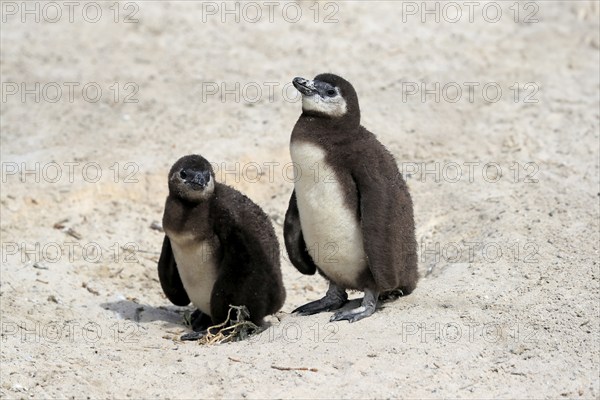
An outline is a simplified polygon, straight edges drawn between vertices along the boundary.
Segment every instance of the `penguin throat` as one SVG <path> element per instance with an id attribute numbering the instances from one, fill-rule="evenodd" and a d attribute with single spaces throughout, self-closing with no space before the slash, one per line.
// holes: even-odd
<path id="1" fill-rule="evenodd" d="M 316 113 L 331 117 L 343 117 L 347 112 L 347 105 L 345 100 L 341 97 L 331 100 L 327 100 L 317 95 L 310 96 L 302 96 L 302 105 L 303 111 L 313 112 Z"/>
<path id="2" fill-rule="evenodd" d="M 304 110 L 298 121 L 299 125 L 303 127 L 303 131 L 308 132 L 312 132 L 315 134 L 320 135 L 323 130 L 331 132 L 332 131 L 351 132 L 355 131 L 360 125 L 360 116 L 355 113 L 349 113 L 340 118 L 333 118 L 325 114 Z"/>

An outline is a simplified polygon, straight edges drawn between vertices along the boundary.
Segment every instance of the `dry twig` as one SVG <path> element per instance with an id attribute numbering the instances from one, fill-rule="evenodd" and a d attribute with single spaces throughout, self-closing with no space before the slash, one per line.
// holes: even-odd
<path id="1" fill-rule="evenodd" d="M 226 320 L 222 323 L 209 327 L 205 336 L 199 339 L 198 343 L 203 345 L 210 344 L 219 344 L 246 339 L 251 333 L 255 332 L 260 328 L 250 321 L 246 320 L 249 316 L 249 312 L 245 306 L 236 306 L 230 305 L 230 306 Z M 231 318 L 231 313 L 234 308 L 237 312 L 237 317 L 233 321 Z M 217 333 L 212 333 L 215 329 Z"/>
<path id="2" fill-rule="evenodd" d="M 272 365 L 271 368 L 284 371 L 303 371 L 318 372 L 318 369 L 316 368 L 296 367 L 283 367 Z"/>

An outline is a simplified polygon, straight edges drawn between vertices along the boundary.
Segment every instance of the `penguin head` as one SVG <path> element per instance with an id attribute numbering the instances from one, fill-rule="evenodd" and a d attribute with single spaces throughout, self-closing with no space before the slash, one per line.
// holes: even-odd
<path id="1" fill-rule="evenodd" d="M 313 80 L 298 77 L 294 78 L 292 82 L 294 86 L 302 95 L 302 102 L 303 112 L 309 114 L 329 118 L 360 119 L 360 113 L 357 95 L 352 85 L 347 81 L 341 77 L 330 73 L 318 74 Z"/>
<path id="2" fill-rule="evenodd" d="M 170 194 L 187 201 L 194 202 L 200 202 L 211 197 L 214 191 L 215 184 L 213 167 L 206 159 L 199 155 L 188 155 L 179 159 L 172 167 L 169 174 L 169 190 Z"/>

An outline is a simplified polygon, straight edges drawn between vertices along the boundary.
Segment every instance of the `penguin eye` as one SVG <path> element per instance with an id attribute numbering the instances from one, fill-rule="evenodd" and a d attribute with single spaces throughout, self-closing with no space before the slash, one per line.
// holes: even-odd
<path id="1" fill-rule="evenodd" d="M 331 89 L 326 91 L 327 95 L 332 96 L 334 96 L 336 94 L 335 90 Z"/>
<path id="2" fill-rule="evenodd" d="M 186 179 L 187 177 L 187 175 L 185 171 L 183 169 L 182 171 L 181 169 L 180 176 L 182 179 Z"/>

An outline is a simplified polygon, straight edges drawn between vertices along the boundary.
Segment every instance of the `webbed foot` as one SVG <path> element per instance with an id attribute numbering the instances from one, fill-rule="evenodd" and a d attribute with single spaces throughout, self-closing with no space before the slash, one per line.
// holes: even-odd
<path id="1" fill-rule="evenodd" d="M 207 328 L 212 325 L 212 320 L 210 316 L 204 313 L 197 308 L 190 316 L 190 324 L 193 332 L 187 333 L 181 336 L 179 340 L 186 341 L 195 341 L 200 339 L 207 334 Z"/>
<path id="2" fill-rule="evenodd" d="M 206 335 L 207 331 L 205 329 L 204 331 L 200 331 L 196 332 L 196 331 L 185 334 L 180 337 L 181 342 L 182 341 L 196 341 L 200 339 Z"/>
<path id="3" fill-rule="evenodd" d="M 210 316 L 204 313 L 197 308 L 190 316 L 190 323 L 192 328 L 194 332 L 198 332 L 206 330 L 208 327 L 212 325 L 212 320 Z"/>
<path id="4" fill-rule="evenodd" d="M 362 300 L 360 307 L 354 309 L 336 312 L 330 319 L 330 322 L 345 320 L 348 320 L 350 323 L 358 321 L 362 319 L 370 316 L 375 312 L 377 304 L 378 293 L 369 289 L 365 289 L 365 294 Z"/>
<path id="5" fill-rule="evenodd" d="M 322 312 L 336 310 L 342 307 L 348 300 L 348 296 L 344 289 L 332 283 L 331 282 L 329 288 L 325 296 L 321 299 L 308 303 L 293 310 L 292 313 L 296 313 L 302 315 L 311 315 Z"/>

